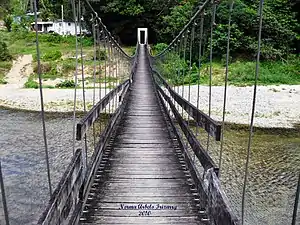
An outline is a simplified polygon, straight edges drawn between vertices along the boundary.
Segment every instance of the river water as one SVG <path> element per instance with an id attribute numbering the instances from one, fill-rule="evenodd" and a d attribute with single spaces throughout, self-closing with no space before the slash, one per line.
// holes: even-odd
<path id="1" fill-rule="evenodd" d="M 9 216 L 11 225 L 28 225 L 35 224 L 39 216 L 45 207 L 49 198 L 49 193 L 45 160 L 45 156 L 42 133 L 42 127 L 39 113 L 17 112 L 6 110 L 0 110 L 0 151 L 9 212 Z M 291 224 L 291 217 L 295 195 L 297 178 L 300 168 L 300 134 L 299 129 L 293 130 L 257 130 L 255 133 L 250 163 L 249 180 L 246 197 L 246 225 L 280 225 Z M 222 184 L 236 214 L 240 217 L 240 207 L 248 134 L 247 129 L 234 127 L 226 130 L 221 178 Z M 48 115 L 46 121 L 48 141 L 52 185 L 54 189 L 69 162 L 72 155 L 72 115 L 61 114 L 53 116 Z M 214 160 L 218 162 L 220 144 L 212 141 L 209 150 Z M 5 225 L 2 206 L 2 199 L 0 199 L 0 225 Z M 202 135 L 201 138 L 204 144 L 206 135 Z"/>

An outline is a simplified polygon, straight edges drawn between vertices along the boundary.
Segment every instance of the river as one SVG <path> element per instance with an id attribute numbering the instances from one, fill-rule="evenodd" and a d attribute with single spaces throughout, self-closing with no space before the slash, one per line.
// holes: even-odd
<path id="1" fill-rule="evenodd" d="M 39 216 L 47 203 L 49 196 L 41 122 L 39 113 L 19 112 L 1 109 L 0 114 L 0 135 L 1 157 L 9 212 L 9 216 L 11 225 L 28 225 L 35 224 Z M 280 225 L 291 224 L 291 220 L 298 173 L 300 169 L 300 134 L 299 129 L 290 130 L 276 129 L 258 129 L 255 133 L 250 163 L 249 178 L 246 197 L 246 225 Z M 225 131 L 225 142 L 221 173 L 222 184 L 236 214 L 240 217 L 240 205 L 248 136 L 247 129 L 232 126 Z M 72 156 L 72 116 L 65 114 L 47 115 L 46 120 L 52 185 L 54 189 Z M 215 161 L 218 162 L 220 144 L 212 141 L 209 149 Z M 4 224 L 2 204 L 0 198 L 0 225 Z M 205 143 L 206 135 L 202 135 L 200 139 Z"/>

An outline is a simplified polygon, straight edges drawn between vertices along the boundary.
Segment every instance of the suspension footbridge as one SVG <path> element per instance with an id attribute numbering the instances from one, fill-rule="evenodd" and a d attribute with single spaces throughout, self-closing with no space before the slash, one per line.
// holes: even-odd
<path id="1" fill-rule="evenodd" d="M 198 77 L 198 97 L 196 106 L 191 103 L 191 79 L 193 62 L 200 66 L 205 47 L 209 46 L 209 59 L 212 64 L 213 50 L 212 42 L 215 23 L 215 15 L 218 2 L 209 0 L 201 4 L 184 28 L 165 50 L 154 56 L 150 53 L 147 37 L 147 29 L 139 29 L 135 56 L 130 56 L 125 53 L 95 12 L 88 1 L 85 2 L 93 13 L 91 17 L 94 42 L 94 69 L 93 74 L 96 81 L 97 72 L 104 69 L 104 86 L 94 87 L 93 106 L 89 111 L 84 106 L 84 115 L 79 122 L 75 123 L 76 109 L 77 84 L 81 75 L 83 82 L 83 99 L 85 94 L 83 61 L 78 59 L 82 53 L 82 44 L 80 49 L 80 41 L 76 42 L 77 69 L 75 75 L 73 141 L 73 157 L 55 189 L 52 191 L 51 174 L 49 164 L 47 142 L 47 134 L 44 126 L 44 139 L 50 198 L 49 202 L 40 216 L 37 225 L 76 224 L 182 224 L 190 225 L 195 224 L 237 225 L 245 222 L 245 197 L 254 123 L 257 81 L 254 85 L 251 119 L 246 163 L 244 173 L 243 195 L 241 205 L 241 219 L 236 215 L 221 185 L 223 140 L 225 120 L 229 56 L 230 52 L 230 31 L 231 19 L 229 15 L 224 96 L 223 121 L 218 123 L 211 116 L 211 82 L 209 99 L 210 103 L 208 113 L 199 110 L 199 89 L 201 73 Z M 256 82 L 259 72 L 262 18 L 263 14 L 263 1 L 259 1 L 259 26 L 256 77 Z M 208 150 L 212 140 L 220 143 L 220 156 L 217 164 L 211 157 Z M 9 225 L 9 211 L 7 207 L 3 177 L 0 172 L 1 190 L 6 225 Z M 166 76 L 161 68 L 164 62 L 170 59 L 174 61 L 172 77 Z M 81 3 L 73 2 L 73 11 L 76 24 L 81 22 Z M 291 224 L 295 225 L 300 191 L 298 185 Z M 104 67 L 99 66 L 97 53 L 101 50 L 108 52 Z M 45 125 L 41 79 L 40 73 L 40 85 L 43 125 Z M 201 130 L 207 137 L 207 143 L 200 142 L 197 138 Z M 234 1 L 229 1 L 230 13 L 233 9 Z M 188 62 L 187 66 L 180 65 L 178 60 Z M 38 34 L 37 36 L 37 53 L 39 62 Z M 183 84 L 180 90 L 176 84 Z M 210 66 L 210 79 L 213 73 Z M 76 149 L 76 143 L 82 146 Z M 101 89 L 105 89 L 104 96 Z"/>

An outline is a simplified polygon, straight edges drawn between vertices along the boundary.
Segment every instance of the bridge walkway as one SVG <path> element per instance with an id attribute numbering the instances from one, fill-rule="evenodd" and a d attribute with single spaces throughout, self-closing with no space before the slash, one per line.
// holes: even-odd
<path id="1" fill-rule="evenodd" d="M 137 69 L 130 92 L 130 96 L 123 116 L 115 134 L 111 139 L 99 168 L 83 212 L 80 219 L 82 225 L 93 224 L 183 224 L 188 225 L 201 224 L 198 192 L 194 187 L 190 174 L 181 155 L 181 151 L 176 144 L 176 140 L 170 131 L 167 118 L 156 95 L 155 86 L 151 75 L 146 46 L 141 45 L 139 55 Z"/>

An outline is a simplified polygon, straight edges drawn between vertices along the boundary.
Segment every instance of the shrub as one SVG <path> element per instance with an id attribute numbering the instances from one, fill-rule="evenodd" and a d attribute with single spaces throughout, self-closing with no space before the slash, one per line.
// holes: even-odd
<path id="1" fill-rule="evenodd" d="M 105 50 L 101 50 L 97 49 L 96 52 L 96 59 L 99 60 L 106 60 L 107 58 L 107 54 Z"/>
<path id="2" fill-rule="evenodd" d="M 136 54 L 136 47 L 132 47 L 131 50 L 131 54 L 132 56 Z"/>
<path id="3" fill-rule="evenodd" d="M 2 77 L 0 77 L 0 84 L 7 84 L 8 82 Z"/>
<path id="4" fill-rule="evenodd" d="M 168 45 L 164 43 L 159 43 L 153 46 L 153 52 L 154 54 L 158 54 L 164 50 L 168 47 Z"/>
<path id="5" fill-rule="evenodd" d="M 76 68 L 76 63 L 74 61 L 68 60 L 64 60 L 62 63 L 62 73 L 69 73 L 70 71 L 74 71 Z"/>
<path id="6" fill-rule="evenodd" d="M 72 36 L 68 35 L 70 36 L 65 36 L 62 38 L 62 42 L 65 43 L 75 45 L 76 41 L 76 37 Z"/>
<path id="7" fill-rule="evenodd" d="M 8 50 L 7 45 L 5 42 L 1 41 L 0 42 L 0 61 L 7 61 L 12 59 L 12 57 Z"/>
<path id="8" fill-rule="evenodd" d="M 32 22 L 29 18 L 24 15 L 20 16 L 19 17 L 16 21 L 15 20 L 12 24 L 12 31 L 13 31 L 17 34 L 23 34 L 30 33 L 29 31 L 30 23 Z"/>
<path id="9" fill-rule="evenodd" d="M 48 42 L 53 43 L 57 43 L 57 44 L 62 42 L 63 39 L 61 35 L 55 33 L 51 34 L 45 35 L 45 41 Z"/>
<path id="10" fill-rule="evenodd" d="M 85 47 L 93 46 L 94 44 L 93 38 L 87 37 L 82 37 L 82 46 Z M 80 42 L 80 39 L 79 40 Z"/>
<path id="11" fill-rule="evenodd" d="M 62 74 L 61 73 L 57 71 L 57 66 L 53 63 L 43 63 L 45 62 L 41 63 L 41 70 L 42 78 L 45 79 L 52 79 L 52 80 L 62 76 Z M 33 72 L 36 74 L 32 75 L 36 78 L 38 77 L 38 69 L 37 64 L 35 64 L 33 70 Z"/>
<path id="12" fill-rule="evenodd" d="M 35 81 L 31 78 L 30 77 L 24 85 L 25 88 L 32 88 L 37 89 L 39 86 L 38 82 Z"/>
<path id="13" fill-rule="evenodd" d="M 52 51 L 48 52 L 43 55 L 42 59 L 46 61 L 54 61 L 60 59 L 62 57 L 62 53 L 60 51 L 56 50 L 57 51 Z"/>
<path id="14" fill-rule="evenodd" d="M 169 54 L 161 61 L 156 64 L 156 66 L 159 71 L 163 77 L 173 84 L 180 84 L 184 83 L 183 72 L 185 77 L 189 71 L 189 67 L 187 63 L 176 54 Z"/>
<path id="15" fill-rule="evenodd" d="M 75 82 L 72 80 L 67 80 L 63 81 L 58 84 L 57 83 L 55 87 L 58 88 L 74 88 L 75 86 Z"/>
<path id="16" fill-rule="evenodd" d="M 7 81 L 5 79 L 5 74 L 11 69 L 12 63 L 11 61 L 0 61 L 0 84 L 7 84 Z"/>
<path id="17" fill-rule="evenodd" d="M 49 63 L 41 63 L 40 65 L 41 69 L 41 73 L 48 73 L 53 69 L 51 64 Z M 38 73 L 38 66 L 39 65 L 35 64 L 33 69 L 34 73 Z"/>
<path id="18" fill-rule="evenodd" d="M 13 19 L 12 15 L 6 15 L 4 18 L 4 24 L 7 29 L 8 32 L 11 32 L 12 30 Z"/>

